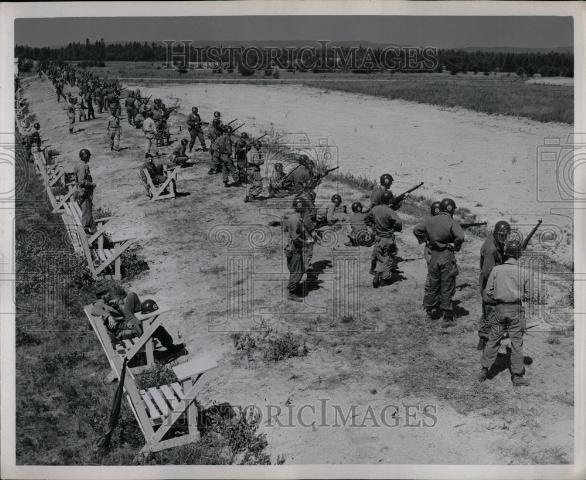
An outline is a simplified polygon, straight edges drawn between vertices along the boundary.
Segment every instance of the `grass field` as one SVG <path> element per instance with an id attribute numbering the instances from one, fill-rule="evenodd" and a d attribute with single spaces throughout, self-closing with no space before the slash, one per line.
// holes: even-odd
<path id="1" fill-rule="evenodd" d="M 174 70 L 160 68 L 161 64 L 145 62 L 111 62 L 102 68 L 91 68 L 100 75 L 112 78 L 126 78 L 192 82 L 267 84 L 297 83 L 324 89 L 336 90 L 448 107 L 461 107 L 484 113 L 527 117 L 535 121 L 573 123 L 573 86 L 528 83 L 517 75 L 493 74 L 486 76 L 482 74 L 400 74 L 381 73 L 373 74 L 292 72 L 280 71 L 279 80 L 258 72 L 252 77 L 244 77 L 238 73 L 213 74 L 210 70 L 191 69 L 183 75 Z"/>

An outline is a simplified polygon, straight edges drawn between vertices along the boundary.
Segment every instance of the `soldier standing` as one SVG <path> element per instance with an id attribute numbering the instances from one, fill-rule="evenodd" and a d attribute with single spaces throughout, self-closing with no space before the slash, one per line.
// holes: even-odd
<path id="1" fill-rule="evenodd" d="M 88 163 L 92 153 L 87 149 L 82 149 L 79 153 L 80 160 L 75 167 L 74 171 L 76 184 L 75 198 L 81 209 L 82 213 L 82 225 L 86 233 L 91 234 L 95 233 L 95 223 L 93 217 L 93 197 L 95 185 L 91 176 Z"/>
<path id="2" fill-rule="evenodd" d="M 159 155 L 158 148 L 156 145 L 156 125 L 153 119 L 153 113 L 149 111 L 146 118 L 143 123 L 143 131 L 145 135 L 146 140 L 145 149 L 145 159 L 148 155 L 152 155 L 151 151 L 153 148 L 153 143 L 157 156 Z"/>
<path id="3" fill-rule="evenodd" d="M 397 249 L 395 241 L 395 233 L 402 231 L 402 223 L 398 216 L 389 205 L 393 199 L 391 191 L 386 191 L 381 196 L 380 203 L 374 206 L 365 217 L 365 223 L 374 230 L 376 237 L 376 242 L 374 246 L 371 261 L 371 270 L 374 274 L 373 287 L 378 288 L 384 282 L 390 281 L 393 273 L 396 269 L 396 259 Z"/>
<path id="4" fill-rule="evenodd" d="M 216 143 L 222 135 L 222 131 L 223 127 L 221 117 L 221 113 L 218 111 L 214 111 L 214 118 L 210 127 L 208 131 L 208 137 L 210 140 L 210 153 L 212 162 L 212 166 L 208 172 L 208 174 L 216 174 L 221 172 L 222 168 L 220 158 L 216 148 Z"/>
<path id="5" fill-rule="evenodd" d="M 489 336 L 481 360 L 482 369 L 478 378 L 481 383 L 487 379 L 489 369 L 496 360 L 501 340 L 508 334 L 511 342 L 511 379 L 514 386 L 526 386 L 530 383 L 522 377 L 525 373 L 523 351 L 523 335 L 526 330 L 526 322 L 522 308 L 523 299 L 527 297 L 528 291 L 528 278 L 520 272 L 518 260 L 522 252 L 521 244 L 516 240 L 508 240 L 504 247 L 505 260 L 503 264 L 495 265 L 488 278 L 484 293 L 484 301 L 492 305 L 487 322 L 489 327 Z"/>
<path id="6" fill-rule="evenodd" d="M 250 159 L 246 161 L 246 167 L 245 178 L 248 185 L 247 195 L 245 198 L 245 202 L 258 198 L 261 194 L 263 190 L 261 170 L 260 166 L 265 164 L 261 154 L 258 150 L 254 153 L 253 153 Z"/>
<path id="7" fill-rule="evenodd" d="M 215 145 L 217 150 L 222 169 L 222 175 L 224 186 L 226 187 L 230 186 L 228 180 L 230 174 L 234 181 L 231 186 L 237 186 L 241 185 L 239 176 L 232 160 L 232 143 L 231 139 L 232 127 L 228 125 L 223 127 L 223 134 L 218 139 Z"/>
<path id="8" fill-rule="evenodd" d="M 511 229 L 510 224 L 505 221 L 498 221 L 495 225 L 492 235 L 488 236 L 485 240 L 480 251 L 480 267 L 479 284 L 482 297 L 482 313 L 479 325 L 478 334 L 479 337 L 478 350 L 482 350 L 486 344 L 489 336 L 490 328 L 488 324 L 488 320 L 491 316 L 492 304 L 488 303 L 484 301 L 484 293 L 491 271 L 496 265 L 500 265 L 504 263 L 504 246 Z"/>
<path id="9" fill-rule="evenodd" d="M 125 100 L 125 106 L 129 125 L 134 125 L 134 119 L 136 115 L 134 92 L 130 91 L 126 99 Z"/>
<path id="10" fill-rule="evenodd" d="M 192 152 L 193 147 L 195 143 L 196 138 L 200 141 L 201 147 L 204 152 L 207 151 L 205 140 L 202 128 L 202 123 L 201 118 L 198 112 L 198 108 L 194 106 L 192 110 L 187 119 L 188 130 L 190 134 L 189 152 Z"/>
<path id="11" fill-rule="evenodd" d="M 301 198 L 295 198 L 293 204 L 294 214 L 288 217 L 284 225 L 288 240 L 285 249 L 288 270 L 290 274 L 287 287 L 288 291 L 288 299 L 297 302 L 301 302 L 300 289 L 301 281 L 306 270 L 305 265 L 305 257 L 304 253 L 309 244 L 313 244 L 314 240 L 310 232 L 306 229 L 303 219 L 305 215 L 307 207 L 305 201 Z"/>
<path id="12" fill-rule="evenodd" d="M 454 321 L 452 299 L 455 292 L 456 280 L 458 269 L 454 252 L 459 251 L 464 240 L 464 233 L 460 225 L 452 218 L 456 207 L 455 202 L 449 198 L 444 198 L 440 204 L 440 213 L 436 216 L 430 216 L 414 227 L 413 233 L 421 243 L 428 241 L 431 252 L 431 256 L 428 268 L 430 282 L 429 291 L 425 294 L 423 303 L 428 316 L 432 317 L 438 306 L 442 311 L 444 321 L 442 327 L 449 327 Z"/>
<path id="13" fill-rule="evenodd" d="M 238 170 L 241 183 L 247 183 L 247 155 L 251 148 L 251 145 L 248 138 L 248 134 L 246 132 L 242 132 L 238 140 L 235 145 L 235 151 L 236 165 Z"/>
<path id="14" fill-rule="evenodd" d="M 67 114 L 69 122 L 69 133 L 72 134 L 74 133 L 75 115 L 75 108 L 73 104 L 68 102 L 67 110 Z"/>
<path id="15" fill-rule="evenodd" d="M 110 150 L 114 150 L 118 151 L 119 149 L 120 138 L 121 130 L 120 118 L 112 112 L 108 120 L 107 128 L 107 132 L 109 136 L 110 142 Z"/>

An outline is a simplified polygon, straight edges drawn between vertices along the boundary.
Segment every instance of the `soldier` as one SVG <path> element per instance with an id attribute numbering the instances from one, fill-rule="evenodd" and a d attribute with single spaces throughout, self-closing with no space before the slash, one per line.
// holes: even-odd
<path id="1" fill-rule="evenodd" d="M 456 280 L 458 269 L 454 252 L 459 251 L 464 240 L 464 233 L 460 225 L 452 218 L 456 207 L 455 203 L 451 198 L 446 198 L 441 201 L 440 212 L 437 216 L 430 216 L 414 227 L 413 233 L 421 243 L 428 241 L 431 252 L 431 256 L 428 267 L 430 282 L 430 287 L 424 298 L 424 306 L 429 317 L 433 317 L 435 310 L 439 307 L 442 312 L 444 321 L 442 327 L 449 327 L 453 322 L 454 318 L 453 314 L 452 299 L 455 292 Z"/>
<path id="2" fill-rule="evenodd" d="M 207 149 L 202 128 L 202 123 L 201 118 L 198 112 L 198 108 L 194 106 L 192 110 L 187 119 L 188 130 L 190 134 L 189 151 L 191 153 L 197 137 L 201 145 L 202 150 L 206 153 Z"/>
<path id="3" fill-rule="evenodd" d="M 365 217 L 365 223 L 374 230 L 376 237 L 376 242 L 374 246 L 371 261 L 371 270 L 374 274 L 373 287 L 377 288 L 385 282 L 390 281 L 393 273 L 396 269 L 396 259 L 397 249 L 395 241 L 395 233 L 402 231 L 402 225 L 401 221 L 395 212 L 390 207 L 393 197 L 391 191 L 386 191 L 381 196 L 380 203 L 374 206 Z"/>
<path id="4" fill-rule="evenodd" d="M 99 83 L 95 91 L 95 96 L 98 109 L 98 113 L 103 113 L 104 97 L 103 87 L 101 83 Z"/>
<path id="5" fill-rule="evenodd" d="M 161 185 L 166 181 L 167 177 L 167 172 L 171 169 L 159 163 L 155 163 L 152 155 L 148 154 L 142 168 L 147 170 L 152 181 L 155 186 Z M 170 183 L 170 187 L 173 192 L 177 191 L 176 190 L 176 184 L 174 179 Z"/>
<path id="6" fill-rule="evenodd" d="M 222 174 L 223 182 L 225 187 L 232 186 L 240 186 L 241 184 L 239 176 L 232 160 L 232 143 L 231 139 L 232 127 L 226 124 L 223 128 L 223 133 L 216 142 L 214 148 L 217 150 L 222 168 Z M 228 180 L 229 175 L 231 175 L 234 181 L 230 186 Z"/>
<path id="7" fill-rule="evenodd" d="M 36 145 L 37 152 L 41 152 L 41 143 L 42 143 L 40 135 L 40 124 L 37 122 L 35 122 L 32 128 L 28 130 L 24 138 L 24 142 L 26 150 L 27 156 L 28 161 L 33 161 L 32 154 L 32 146 Z"/>
<path id="8" fill-rule="evenodd" d="M 85 111 L 87 108 L 85 104 L 85 102 L 83 94 L 80 89 L 79 95 L 77 99 L 77 103 L 79 110 L 79 122 L 86 121 L 87 121 L 87 119 Z"/>
<path id="9" fill-rule="evenodd" d="M 222 167 L 219 154 L 215 148 L 216 142 L 221 136 L 223 127 L 221 119 L 221 115 L 219 111 L 214 111 L 214 118 L 210 127 L 208 131 L 208 137 L 210 140 L 210 153 L 212 162 L 212 166 L 208 172 L 208 174 L 216 174 L 222 172 Z"/>
<path id="10" fill-rule="evenodd" d="M 60 98 L 63 97 L 63 98 L 66 102 L 66 98 L 64 94 L 63 93 L 63 85 L 62 81 L 58 80 L 55 84 L 55 88 L 57 97 L 57 101 L 60 102 Z"/>
<path id="11" fill-rule="evenodd" d="M 95 113 L 93 105 L 93 91 L 89 88 L 88 88 L 85 94 L 85 95 L 84 99 L 88 110 L 88 112 L 87 116 L 88 120 L 95 119 Z"/>
<path id="12" fill-rule="evenodd" d="M 380 176 L 380 186 L 377 187 L 372 191 L 370 199 L 370 209 L 377 205 L 381 204 L 382 196 L 385 192 L 390 191 L 391 186 L 394 180 L 390 174 L 386 173 Z M 391 191 L 391 201 L 394 199 Z"/>
<path id="13" fill-rule="evenodd" d="M 110 150 L 114 150 L 118 151 L 119 149 L 120 138 L 121 130 L 120 118 L 112 112 L 108 120 L 107 129 L 107 134 L 109 135 L 110 143 Z"/>
<path id="14" fill-rule="evenodd" d="M 103 290 L 97 293 L 99 299 L 92 307 L 92 315 L 101 316 L 110 334 L 117 340 L 122 340 L 136 337 L 140 337 L 143 333 L 143 329 L 141 321 L 135 315 L 135 313 L 151 313 L 159 308 L 153 300 L 146 300 L 142 303 L 137 294 L 130 291 L 125 291 L 122 287 L 116 286 L 111 293 L 109 290 Z M 183 343 L 175 344 L 171 336 L 164 327 L 160 326 L 153 332 L 153 335 L 170 354 L 176 354 L 184 350 L 185 346 Z"/>
<path id="15" fill-rule="evenodd" d="M 269 198 L 279 197 L 283 197 L 288 195 L 289 183 L 288 179 L 285 174 L 283 168 L 283 164 L 277 161 L 274 165 L 274 170 L 269 180 L 269 184 L 268 188 L 269 192 Z"/>
<path id="16" fill-rule="evenodd" d="M 306 273 L 305 262 L 305 252 L 309 244 L 313 244 L 314 240 L 311 234 L 304 225 L 304 218 L 307 208 L 306 202 L 301 198 L 295 198 L 293 204 L 294 214 L 288 217 L 284 225 L 288 238 L 287 244 L 285 250 L 287 265 L 290 274 L 288 284 L 288 299 L 294 301 L 299 302 L 303 301 L 300 295 L 300 286 L 304 273 Z"/>
<path id="17" fill-rule="evenodd" d="M 478 331 L 479 341 L 477 347 L 478 350 L 483 350 L 488 339 L 490 329 L 488 323 L 493 305 L 484 301 L 484 293 L 490 273 L 495 266 L 503 264 L 504 260 L 504 246 L 511 229 L 510 224 L 505 221 L 498 221 L 495 225 L 492 235 L 488 236 L 485 240 L 480 251 L 480 267 L 479 284 L 482 297 L 482 313 Z"/>
<path id="18" fill-rule="evenodd" d="M 511 379 L 514 386 L 526 386 L 530 384 L 523 376 L 525 372 L 523 352 L 523 335 L 526 330 L 526 326 L 522 303 L 528 292 L 528 279 L 520 270 L 518 260 L 523 252 L 519 240 L 508 240 L 504 247 L 505 260 L 503 264 L 495 265 L 489 275 L 484 292 L 484 301 L 492 305 L 487 321 L 489 329 L 489 336 L 481 360 L 482 369 L 478 378 L 481 383 L 487 379 L 489 369 L 493 364 L 497 357 L 501 340 L 508 334 L 511 342 Z"/>
<path id="19" fill-rule="evenodd" d="M 136 115 L 134 92 L 131 90 L 125 100 L 125 106 L 129 125 L 134 125 L 134 119 Z"/>
<path id="20" fill-rule="evenodd" d="M 249 140 L 247 132 L 242 132 L 239 139 L 235 145 L 235 151 L 236 165 L 238 170 L 241 183 L 247 183 L 247 156 L 252 146 Z"/>
<path id="21" fill-rule="evenodd" d="M 73 104 L 68 102 L 67 110 L 67 114 L 69 122 L 69 133 L 72 134 L 74 133 L 75 115 L 75 108 Z"/>
<path id="22" fill-rule="evenodd" d="M 87 234 L 92 234 L 95 232 L 95 223 L 93 217 L 93 198 L 94 190 L 96 186 L 93 182 L 88 163 L 92 153 L 87 149 L 82 149 L 79 153 L 80 160 L 75 167 L 74 172 L 75 176 L 76 188 L 74 195 L 76 200 L 80 207 L 82 212 L 82 225 Z"/>
<path id="23" fill-rule="evenodd" d="M 261 167 L 264 163 L 261 153 L 257 150 L 246 162 L 246 170 L 245 175 L 248 186 L 247 195 L 245 198 L 245 202 L 259 198 L 263 190 Z"/>
<path id="24" fill-rule="evenodd" d="M 312 182 L 313 178 L 307 164 L 309 160 L 308 156 L 304 154 L 301 154 L 298 160 L 299 164 L 292 169 L 287 176 L 292 193 L 298 193 L 303 191 L 305 185 Z"/>
<path id="25" fill-rule="evenodd" d="M 318 222 L 329 225 L 333 225 L 339 221 L 343 218 L 342 213 L 346 214 L 346 207 L 342 205 L 342 197 L 338 194 L 334 194 L 331 198 L 330 203 L 322 206 L 318 211 L 318 216 L 317 218 Z"/>
<path id="26" fill-rule="evenodd" d="M 431 277 L 429 271 L 429 265 L 431 258 L 431 250 L 429 244 L 429 240 L 426 240 L 424 249 L 423 253 L 428 269 L 428 271 L 424 288 L 424 298 L 428 297 L 430 293 L 431 289 Z M 441 202 L 439 201 L 434 201 L 430 206 L 430 210 L 431 216 L 435 216 L 439 214 L 440 210 Z"/>
<path id="27" fill-rule="evenodd" d="M 358 246 L 358 236 L 363 232 L 368 230 L 365 220 L 366 215 L 363 211 L 363 206 L 361 202 L 357 201 L 352 203 L 351 207 L 352 213 L 349 218 L 348 223 L 348 231 L 347 235 L 349 239 L 344 245 L 349 246 Z"/>
<path id="28" fill-rule="evenodd" d="M 147 158 L 147 155 L 152 155 L 151 151 L 153 148 L 153 144 L 157 156 L 159 156 L 158 146 L 156 144 L 156 125 L 153 119 L 153 112 L 148 112 L 145 120 L 144 120 L 142 128 L 145 135 L 146 140 L 145 149 L 145 158 Z"/>
<path id="29" fill-rule="evenodd" d="M 180 166 L 184 166 L 187 162 L 189 160 L 189 156 L 186 155 L 186 151 L 189 140 L 185 138 L 181 140 L 180 144 L 175 147 L 172 152 L 170 156 L 172 160 L 176 165 Z"/>

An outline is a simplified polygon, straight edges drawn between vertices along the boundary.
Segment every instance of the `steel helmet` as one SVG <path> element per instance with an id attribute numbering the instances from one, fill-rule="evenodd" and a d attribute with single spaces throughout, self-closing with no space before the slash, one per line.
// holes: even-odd
<path id="1" fill-rule="evenodd" d="M 198 111 L 198 107 L 194 106 L 192 108 L 192 112 L 197 113 Z"/>
<path id="2" fill-rule="evenodd" d="M 501 220 L 496 223 L 493 232 L 493 238 L 502 244 L 504 244 L 508 236 L 511 231 L 511 227 L 509 223 Z"/>
<path id="3" fill-rule="evenodd" d="M 81 149 L 79 153 L 79 156 L 81 160 L 89 159 L 91 155 L 91 152 L 87 149 L 83 148 L 85 149 Z"/>
<path id="4" fill-rule="evenodd" d="M 431 215 L 434 216 L 438 215 L 440 211 L 441 202 L 439 201 L 434 201 L 431 205 L 430 207 Z"/>
<path id="5" fill-rule="evenodd" d="M 440 206 L 440 211 L 443 212 L 448 213 L 451 215 L 453 215 L 456 209 L 456 205 L 453 199 L 449 198 L 445 198 L 441 201 Z"/>
<path id="6" fill-rule="evenodd" d="M 181 144 L 186 145 L 188 144 L 189 140 L 185 138 L 184 137 L 181 141 Z"/>
<path id="7" fill-rule="evenodd" d="M 213 115 L 214 115 L 215 118 L 219 118 L 221 117 L 221 113 L 219 111 L 215 111 Z"/>
<path id="8" fill-rule="evenodd" d="M 282 170 L 283 168 L 283 164 L 279 162 L 276 162 L 274 165 L 275 170 Z"/>
<path id="9" fill-rule="evenodd" d="M 381 200 L 381 204 L 384 205 L 390 205 L 394 198 L 393 194 L 389 191 L 385 191 L 382 195 Z"/>
<path id="10" fill-rule="evenodd" d="M 340 195 L 339 194 L 335 194 L 331 197 L 331 201 L 335 204 L 338 205 L 342 203 L 342 199 Z"/>
<path id="11" fill-rule="evenodd" d="M 301 164 L 305 164 L 309 161 L 309 157 L 305 154 L 300 154 L 298 158 L 298 162 Z"/>
<path id="12" fill-rule="evenodd" d="M 353 201 L 351 208 L 354 213 L 362 212 L 363 210 L 363 205 L 358 201 L 354 202 Z"/>
<path id="13" fill-rule="evenodd" d="M 37 122 L 34 123 L 34 128 L 36 129 L 40 129 L 40 124 Z"/>
<path id="14" fill-rule="evenodd" d="M 144 300 L 141 304 L 141 312 L 142 314 L 146 314 L 151 313 L 158 310 L 159 308 L 156 302 L 152 299 L 146 299 L 148 300 Z"/>
<path id="15" fill-rule="evenodd" d="M 240 136 L 242 138 L 248 138 L 248 134 L 246 132 L 242 132 Z"/>
<path id="16" fill-rule="evenodd" d="M 505 244 L 504 251 L 505 255 L 509 257 L 518 258 L 521 254 L 522 250 L 521 245 L 518 239 L 508 239 Z"/>
<path id="17" fill-rule="evenodd" d="M 390 174 L 386 173 L 380 176 L 380 184 L 383 186 L 389 186 L 393 183 L 394 179 L 393 178 Z"/>
<path id="18" fill-rule="evenodd" d="M 231 133 L 233 129 L 232 128 L 230 125 L 224 125 L 223 127 L 223 131 L 227 133 Z"/>

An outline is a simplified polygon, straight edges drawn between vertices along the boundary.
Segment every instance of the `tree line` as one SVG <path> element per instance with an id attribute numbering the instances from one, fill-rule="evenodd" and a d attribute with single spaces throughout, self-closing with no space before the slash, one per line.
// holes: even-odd
<path id="1" fill-rule="evenodd" d="M 437 50 L 437 61 L 434 67 L 418 71 L 425 72 L 437 72 L 448 71 L 453 74 L 472 72 L 506 72 L 531 76 L 538 73 L 544 76 L 560 76 L 573 77 L 573 53 L 558 52 L 538 53 L 523 53 L 457 50 Z M 140 61 L 167 62 L 167 45 L 160 42 L 131 42 L 106 44 L 103 39 L 92 42 L 87 38 L 85 42 L 73 42 L 63 47 L 45 47 L 41 48 L 18 45 L 15 49 L 15 57 L 43 61 L 80 61 L 82 66 L 100 66 L 107 61 Z M 303 64 L 312 64 L 311 71 L 318 72 L 339 71 L 340 67 L 331 56 L 332 52 L 318 48 L 313 53 L 304 49 L 300 56 L 304 60 Z M 188 57 L 193 61 L 205 63 L 218 61 L 217 46 L 200 47 L 196 48 L 192 46 Z M 358 61 L 366 55 L 370 55 L 378 61 L 384 54 L 383 48 L 368 49 L 361 46 L 357 53 Z M 355 73 L 373 73 L 383 69 L 367 62 L 359 68 L 349 69 Z M 282 57 L 276 59 L 289 70 L 308 70 L 297 62 L 293 62 Z M 229 68 L 239 67 L 231 64 L 235 60 L 227 55 L 221 55 L 220 60 Z M 342 52 L 349 53 L 350 47 L 338 47 Z M 395 71 L 414 71 L 399 66 Z M 261 68 L 271 68 L 267 61 Z"/>

